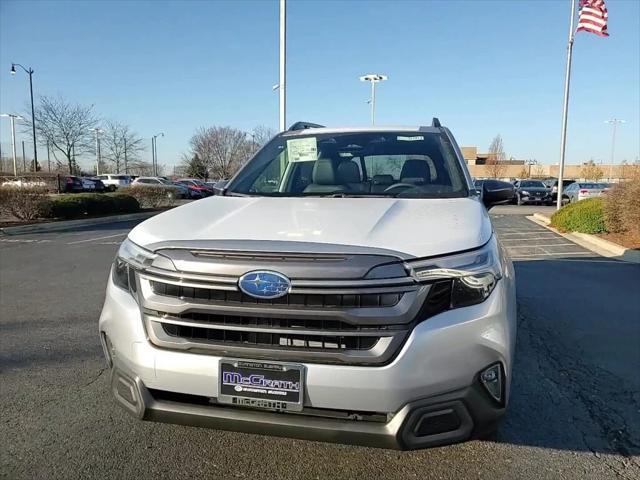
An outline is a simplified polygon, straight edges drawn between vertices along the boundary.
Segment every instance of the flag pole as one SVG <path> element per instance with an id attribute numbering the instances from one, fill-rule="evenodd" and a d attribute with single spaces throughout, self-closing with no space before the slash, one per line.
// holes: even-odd
<path id="1" fill-rule="evenodd" d="M 571 70 L 572 56 L 572 51 L 575 33 L 574 29 L 575 13 L 575 0 L 571 0 L 571 16 L 567 50 L 567 56 L 564 91 L 563 114 L 562 120 L 561 143 L 560 160 L 558 176 L 557 197 L 557 207 L 558 211 L 562 206 L 563 179 L 565 159 L 567 126 L 569 97 Z"/>

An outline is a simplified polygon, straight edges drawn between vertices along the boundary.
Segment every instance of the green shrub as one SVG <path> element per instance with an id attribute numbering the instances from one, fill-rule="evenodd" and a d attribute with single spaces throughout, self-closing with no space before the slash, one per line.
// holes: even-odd
<path id="1" fill-rule="evenodd" d="M 127 195 L 117 194 L 104 194 L 86 193 L 84 194 L 65 194 L 52 197 L 51 201 L 51 216 L 58 218 L 78 218 L 87 215 L 103 215 L 121 213 L 132 213 L 138 211 L 140 207 L 136 199 Z"/>
<path id="2" fill-rule="evenodd" d="M 4 185 L 0 187 L 0 212 L 6 215 L 10 215 L 22 220 L 31 220 L 47 216 L 48 210 L 48 197 L 47 188 L 42 186 L 28 186 Z"/>
<path id="3" fill-rule="evenodd" d="M 139 203 L 140 207 L 145 208 L 155 208 L 166 207 L 175 205 L 175 201 L 179 193 L 177 187 L 158 185 L 153 185 L 135 184 L 128 187 L 121 188 L 121 192 L 127 195 L 134 197 Z"/>
<path id="4" fill-rule="evenodd" d="M 140 205 L 138 201 L 132 196 L 120 193 L 114 193 L 105 195 L 112 199 L 115 211 L 115 212 L 120 213 L 132 213 L 136 212 L 140 210 Z"/>
<path id="5" fill-rule="evenodd" d="M 603 203 L 602 198 L 592 198 L 570 204 L 562 208 L 551 216 L 551 225 L 562 232 L 577 232 L 591 234 L 606 232 L 603 215 Z"/>

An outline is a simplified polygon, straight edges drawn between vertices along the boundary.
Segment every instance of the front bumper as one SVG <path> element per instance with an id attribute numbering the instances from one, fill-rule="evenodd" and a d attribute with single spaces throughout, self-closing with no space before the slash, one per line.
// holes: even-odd
<path id="1" fill-rule="evenodd" d="M 324 417 L 315 412 L 313 416 L 302 413 L 284 413 L 235 408 L 208 403 L 206 398 L 192 395 L 177 395 L 148 389 L 138 377 L 134 379 L 117 368 L 113 368 L 111 374 L 111 386 L 114 396 L 120 405 L 137 418 L 144 420 L 241 432 L 373 447 L 404 450 L 431 447 L 459 442 L 472 438 L 479 438 L 495 430 L 506 410 L 492 401 L 477 382 L 464 389 L 408 403 L 385 422 L 378 422 Z"/>
<path id="2" fill-rule="evenodd" d="M 515 346 L 516 314 L 514 281 L 510 271 L 498 284 L 489 299 L 480 304 L 441 313 L 417 325 L 393 360 L 384 366 L 335 365 L 306 363 L 304 408 L 301 414 L 258 411 L 217 405 L 219 356 L 156 348 L 148 340 L 139 306 L 129 293 L 109 283 L 99 327 L 112 368 L 112 384 L 115 397 L 129 412 L 142 419 L 239 431 L 398 449 L 420 448 L 465 440 L 491 430 L 504 412 L 504 406 L 494 401 L 477 381 L 478 371 L 499 361 L 504 367 L 505 405 L 508 400 L 512 359 Z M 352 412 L 356 418 L 363 413 L 382 414 L 384 422 L 355 421 L 318 416 L 317 411 Z M 416 430 L 424 417 L 433 419 L 435 423 L 450 422 L 443 432 L 417 435 Z M 117 386 L 130 393 L 119 395 Z"/>

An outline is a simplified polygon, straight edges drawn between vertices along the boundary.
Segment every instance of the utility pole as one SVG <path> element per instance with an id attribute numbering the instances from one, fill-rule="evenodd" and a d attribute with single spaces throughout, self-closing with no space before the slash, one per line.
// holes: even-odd
<path id="1" fill-rule="evenodd" d="M 605 121 L 605 123 L 611 124 L 613 128 L 612 129 L 612 134 L 611 155 L 610 160 L 609 177 L 609 181 L 612 181 L 613 166 L 615 162 L 615 156 L 614 158 L 615 151 L 615 147 L 616 133 L 617 125 L 626 123 L 624 122 L 626 121 L 615 118 Z"/>
<path id="2" fill-rule="evenodd" d="M 96 128 L 89 129 L 95 132 L 96 155 L 96 176 L 101 174 L 100 173 L 99 171 L 101 159 L 100 136 L 100 133 L 102 133 L 102 130 L 96 127 Z"/>
<path id="3" fill-rule="evenodd" d="M 280 0 L 279 3 L 279 57 L 279 130 L 282 131 L 286 130 L 286 0 Z"/>
<path id="4" fill-rule="evenodd" d="M 48 167 L 48 171 L 51 172 L 51 168 L 50 149 L 50 144 L 48 139 L 46 144 L 47 150 L 47 157 Z"/>
<path id="5" fill-rule="evenodd" d="M 21 68 L 29 75 L 30 93 L 31 104 L 32 124 L 33 147 L 34 149 L 34 171 L 38 171 L 37 148 L 36 130 L 35 121 L 35 113 L 34 104 L 33 85 L 32 78 L 34 71 L 32 68 L 28 68 L 28 69 L 21 65 L 16 63 L 12 63 L 11 72 L 12 76 L 16 74 L 15 66 L 19 66 Z"/>
<path id="6" fill-rule="evenodd" d="M 152 146 L 153 168 L 153 172 L 154 176 L 158 176 L 158 170 L 157 149 L 157 137 L 162 136 L 160 137 L 164 137 L 164 133 L 160 132 L 152 137 Z"/>
<path id="7" fill-rule="evenodd" d="M 17 176 L 17 172 L 16 149 L 15 126 L 15 119 L 22 119 L 22 117 L 18 115 L 12 114 L 1 114 L 0 116 L 6 117 L 10 117 L 11 126 L 12 142 L 12 146 L 13 168 L 14 176 Z"/>
<path id="8" fill-rule="evenodd" d="M 26 160 L 25 147 L 25 143 L 26 142 L 22 141 L 22 153 L 23 169 L 23 173 L 26 173 Z"/>
<path id="9" fill-rule="evenodd" d="M 387 80 L 389 78 L 385 75 L 375 74 L 368 74 L 363 76 L 359 77 L 361 81 L 369 81 L 371 84 L 371 97 L 369 102 L 371 109 L 371 124 L 375 126 L 375 105 L 376 99 L 375 95 L 376 87 L 376 83 Z"/>

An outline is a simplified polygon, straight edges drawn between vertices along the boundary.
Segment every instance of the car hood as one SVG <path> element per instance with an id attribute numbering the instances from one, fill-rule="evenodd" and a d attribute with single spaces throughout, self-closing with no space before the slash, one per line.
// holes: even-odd
<path id="1" fill-rule="evenodd" d="M 216 196 L 190 203 L 155 216 L 134 228 L 128 235 L 132 242 L 151 250 L 173 247 L 261 251 L 368 253 L 392 253 L 403 258 L 428 257 L 480 247 L 491 238 L 492 229 L 487 211 L 477 198 L 436 199 L 354 198 L 308 198 L 240 197 Z"/>

